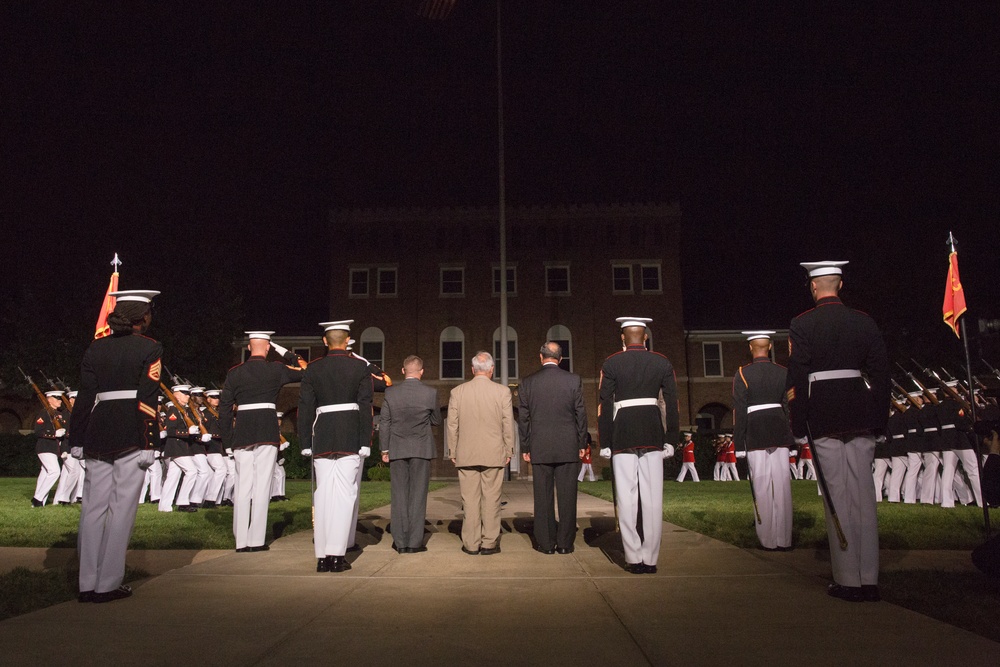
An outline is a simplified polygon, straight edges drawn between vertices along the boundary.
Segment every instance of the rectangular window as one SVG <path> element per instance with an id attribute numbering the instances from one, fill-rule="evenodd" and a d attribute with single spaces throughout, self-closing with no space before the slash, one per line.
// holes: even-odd
<path id="1" fill-rule="evenodd" d="M 568 340 L 557 340 L 559 339 L 553 341 L 557 343 L 562 347 L 563 356 L 559 364 L 562 369 L 572 372 L 571 352 L 570 341 Z"/>
<path id="2" fill-rule="evenodd" d="M 369 270 L 366 268 L 355 268 L 350 270 L 349 276 L 350 280 L 349 293 L 349 297 L 367 297 L 369 293 Z"/>
<path id="3" fill-rule="evenodd" d="M 632 279 L 632 267 L 628 264 L 614 264 L 612 267 L 613 293 L 620 294 L 630 294 L 633 292 Z"/>
<path id="4" fill-rule="evenodd" d="M 464 379 L 464 363 L 463 341 L 441 341 L 441 379 Z"/>
<path id="5" fill-rule="evenodd" d="M 516 296 L 516 267 L 508 265 L 506 268 L 507 284 L 507 292 L 508 296 Z M 493 296 L 500 296 L 500 268 L 494 265 L 492 272 Z"/>
<path id="6" fill-rule="evenodd" d="M 546 295 L 570 295 L 570 267 L 566 265 L 560 266 L 547 266 L 545 270 L 546 286 Z"/>
<path id="7" fill-rule="evenodd" d="M 360 355 L 373 364 L 384 370 L 384 345 L 382 341 L 367 341 L 362 343 Z"/>
<path id="8" fill-rule="evenodd" d="M 378 296 L 387 297 L 395 297 L 397 294 L 397 270 L 394 268 L 377 268 L 378 292 Z"/>
<path id="9" fill-rule="evenodd" d="M 722 346 L 720 342 L 703 342 L 704 372 L 705 377 L 719 377 L 723 376 L 722 350 Z"/>
<path id="10" fill-rule="evenodd" d="M 440 292 L 442 296 L 464 296 L 464 268 L 450 268 L 442 267 L 440 271 Z"/>
<path id="11" fill-rule="evenodd" d="M 508 358 L 508 379 L 517 378 L 517 347 L 516 340 L 507 340 Z M 500 379 L 500 368 L 501 358 L 500 353 L 501 349 L 499 340 L 494 340 L 494 353 L 495 365 L 493 379 Z"/>
<path id="12" fill-rule="evenodd" d="M 643 264 L 641 267 L 641 288 L 643 293 L 662 293 L 660 268 L 660 264 Z"/>

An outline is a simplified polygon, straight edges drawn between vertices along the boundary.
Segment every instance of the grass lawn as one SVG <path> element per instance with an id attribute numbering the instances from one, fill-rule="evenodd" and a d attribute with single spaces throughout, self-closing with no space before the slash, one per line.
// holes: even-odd
<path id="1" fill-rule="evenodd" d="M 896 570 L 880 574 L 882 599 L 1000 642 L 1000 583 L 989 579 L 978 572 L 944 572 L 933 570 Z M 740 547 L 757 548 L 758 543 L 753 525 L 753 509 L 748 480 L 739 482 L 665 483 L 663 518 L 668 522 Z M 948 511 L 937 506 L 892 504 L 878 503 L 880 547 L 884 549 L 915 550 L 971 550 L 983 542 L 983 512 L 979 507 L 957 507 Z M 828 548 L 823 506 L 815 482 L 792 480 L 792 492 L 794 520 L 793 543 L 797 548 Z M 611 501 L 611 482 L 580 483 L 580 491 Z"/>
<path id="2" fill-rule="evenodd" d="M 35 483 L 34 478 L 1 478 L 0 483 L 0 514 L 4 519 L 0 524 L 0 546 L 41 547 L 76 547 L 80 505 L 31 507 L 30 502 Z M 134 549 L 235 549 L 232 528 L 232 508 L 225 507 L 191 513 L 174 512 L 161 514 L 153 504 L 143 504 L 139 509 L 130 547 Z M 269 540 L 302 530 L 311 530 L 310 482 L 306 480 L 287 480 L 286 491 L 289 501 L 270 503 L 268 517 L 270 529 Z M 390 503 L 390 482 L 365 481 L 361 485 L 360 510 L 364 512 Z M 431 489 L 440 488 L 441 483 L 432 483 Z"/>

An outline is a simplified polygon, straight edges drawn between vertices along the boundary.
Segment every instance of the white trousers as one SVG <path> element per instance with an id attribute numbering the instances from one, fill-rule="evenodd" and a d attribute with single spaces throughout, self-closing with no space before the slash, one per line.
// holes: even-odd
<path id="1" fill-rule="evenodd" d="M 721 476 L 724 465 L 724 462 L 717 461 L 713 468 L 713 481 L 722 481 Z"/>
<path id="2" fill-rule="evenodd" d="M 760 516 L 760 524 L 753 517 L 758 538 L 763 548 L 791 547 L 792 531 L 792 507 L 790 477 L 788 466 L 788 448 L 780 447 L 771 452 L 767 450 L 751 450 L 747 452 L 747 459 L 758 512 Z"/>
<path id="3" fill-rule="evenodd" d="M 82 471 L 82 467 L 79 460 L 69 456 L 63 460 L 57 491 L 53 503 L 68 502 L 72 503 L 75 499 L 80 475 Z"/>
<path id="4" fill-rule="evenodd" d="M 210 501 L 218 503 L 221 499 L 222 489 L 226 478 L 227 472 L 226 457 L 219 453 L 210 453 L 206 455 L 206 460 L 212 471 L 209 480 L 204 496 L 204 500 Z"/>
<path id="5" fill-rule="evenodd" d="M 235 479 L 236 475 L 235 460 L 233 456 L 225 455 L 226 474 L 222 492 L 221 500 L 227 500 L 232 501 L 235 487 Z"/>
<path id="6" fill-rule="evenodd" d="M 907 470 L 907 456 L 893 456 L 890 461 L 890 465 L 891 471 L 889 476 L 887 497 L 889 502 L 899 503 L 901 498 L 904 477 Z"/>
<path id="7" fill-rule="evenodd" d="M 906 471 L 903 483 L 903 502 L 907 504 L 915 504 L 918 500 L 917 486 L 920 475 L 920 471 L 922 464 L 922 458 L 920 452 L 908 452 L 907 456 Z"/>
<path id="8" fill-rule="evenodd" d="M 874 460 L 873 469 L 873 479 L 876 496 L 876 500 L 880 503 L 883 499 L 883 488 L 885 485 L 886 476 L 889 469 L 889 458 L 878 458 Z"/>
<path id="9" fill-rule="evenodd" d="M 193 454 L 191 458 L 196 468 L 195 478 L 189 494 L 189 503 L 200 504 L 205 500 L 207 488 L 211 480 L 214 471 L 208 462 L 207 455 L 199 453 L 200 454 Z"/>
<path id="10" fill-rule="evenodd" d="M 236 477 L 233 500 L 234 504 L 233 530 L 237 549 L 247 547 L 263 546 L 266 540 L 267 516 L 270 486 L 277 453 L 277 447 L 262 445 L 252 449 L 242 448 L 234 450 Z"/>
<path id="11" fill-rule="evenodd" d="M 791 479 L 801 479 L 801 473 L 797 465 L 794 463 L 789 462 L 789 466 L 790 476 Z"/>
<path id="12" fill-rule="evenodd" d="M 41 464 L 41 469 L 36 482 L 36 486 L 33 498 L 44 503 L 47 501 L 49 493 L 60 476 L 60 468 L 58 455 L 46 452 L 37 454 Z"/>
<path id="13" fill-rule="evenodd" d="M 642 563 L 649 565 L 657 565 L 662 531 L 663 516 L 662 512 L 663 498 L 663 460 L 662 451 L 654 450 L 640 457 L 635 454 L 622 453 L 614 454 L 612 459 L 619 513 L 619 524 L 627 563 L 633 564 Z M 639 537 L 637 530 L 638 509 L 641 503 L 643 538 Z"/>
<path id="14" fill-rule="evenodd" d="M 80 460 L 80 466 L 81 468 L 75 495 L 77 501 L 81 501 L 82 499 L 86 475 L 87 467 L 85 460 Z"/>
<path id="15" fill-rule="evenodd" d="M 163 483 L 163 467 L 162 458 L 156 458 L 151 466 L 146 471 L 144 480 L 139 499 L 139 504 L 144 503 L 148 489 L 150 501 L 158 503 L 161 494 Z"/>
<path id="16" fill-rule="evenodd" d="M 941 451 L 932 451 L 922 453 L 923 465 L 923 471 L 920 478 L 919 502 L 923 504 L 933 504 L 935 501 L 935 492 L 939 488 L 938 471 L 941 461 Z"/>
<path id="17" fill-rule="evenodd" d="M 134 452 L 111 462 L 89 459 L 79 526 L 78 545 L 80 559 L 79 590 L 101 593 L 116 590 L 124 579 L 126 553 L 138 508 L 138 498 L 145 473 L 138 466 L 139 452 Z"/>
<path id="18" fill-rule="evenodd" d="M 362 457 L 355 455 L 347 455 L 337 459 L 317 458 L 313 462 L 316 480 L 315 501 L 314 549 L 317 558 L 328 556 L 343 556 L 354 541 L 355 529 L 354 513 L 358 500 L 358 486 L 359 470 L 362 466 Z"/>
<path id="19" fill-rule="evenodd" d="M 807 480 L 817 480 L 816 475 L 815 466 L 812 459 L 800 459 L 798 463 L 798 469 L 799 473 L 797 478 Z"/>
<path id="20" fill-rule="evenodd" d="M 962 478 L 956 475 L 959 462 L 967 476 L 978 507 L 982 507 L 981 487 L 979 471 L 976 459 L 976 452 L 970 449 L 962 450 L 945 450 L 942 455 L 943 460 L 941 502 L 941 507 L 950 508 L 955 507 L 955 490 L 956 481 Z"/>
<path id="21" fill-rule="evenodd" d="M 682 463 L 681 469 L 676 481 L 683 482 L 686 476 L 690 474 L 694 482 L 699 482 L 700 480 L 694 463 L 690 462 Z M 591 475 L 591 481 L 593 481 L 593 475 Z M 581 480 L 582 478 L 582 472 L 581 474 Z"/>
<path id="22" fill-rule="evenodd" d="M 829 496 L 824 503 L 827 523 L 830 554 L 834 581 L 840 585 L 853 587 L 878 584 L 879 562 L 877 513 L 871 474 L 874 457 L 874 437 L 862 436 L 845 442 L 835 438 L 819 438 L 815 440 L 814 456 L 819 457 Z M 829 506 L 832 501 L 848 545 L 846 549 L 841 548 Z"/>
<path id="23" fill-rule="evenodd" d="M 284 466 L 280 465 L 275 465 L 275 469 L 273 475 L 270 493 L 271 497 L 280 496 L 285 496 L 285 485 L 286 475 Z"/>
<path id="24" fill-rule="evenodd" d="M 360 458 L 361 462 L 355 474 L 355 486 L 358 491 L 355 501 L 351 522 L 351 528 L 348 547 L 351 548 L 356 545 L 356 530 L 358 521 L 360 504 L 360 485 L 364 471 L 364 458 Z"/>
<path id="25" fill-rule="evenodd" d="M 728 481 L 739 481 L 739 477 L 737 468 L 736 463 L 727 462 L 724 469 L 725 477 Z"/>
<path id="26" fill-rule="evenodd" d="M 191 456 L 169 458 L 166 476 L 161 489 L 161 494 L 157 509 L 162 512 L 170 512 L 176 495 L 178 505 L 186 505 L 190 503 L 190 491 L 193 486 L 197 470 Z M 181 489 L 178 494 L 178 485 Z M 181 480 L 183 474 L 183 484 Z"/>
<path id="27" fill-rule="evenodd" d="M 586 473 L 590 482 L 595 481 L 595 477 L 592 465 L 593 464 L 585 463 L 581 465 L 580 474 L 579 472 L 578 481 L 582 482 Z"/>

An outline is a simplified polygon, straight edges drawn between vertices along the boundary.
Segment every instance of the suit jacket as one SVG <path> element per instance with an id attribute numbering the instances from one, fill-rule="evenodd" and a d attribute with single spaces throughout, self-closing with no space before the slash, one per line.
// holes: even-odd
<path id="1" fill-rule="evenodd" d="M 541 369 L 522 380 L 519 390 L 519 411 L 518 422 L 522 451 L 531 455 L 531 463 L 562 463 L 579 461 L 579 450 L 586 448 L 587 417 L 583 399 L 582 382 L 579 376 L 550 363 L 543 365 Z"/>
<path id="2" fill-rule="evenodd" d="M 455 459 L 455 465 L 459 467 L 479 466 L 502 467 L 506 464 L 506 459 L 513 455 L 514 436 L 511 392 L 508 387 L 495 383 L 486 376 L 478 375 L 471 380 L 454 388 L 450 394 L 447 421 L 448 445 L 448 458 Z"/>
<path id="3" fill-rule="evenodd" d="M 441 425 L 441 416 L 437 401 L 437 392 L 434 388 L 424 384 L 419 379 L 410 378 L 386 388 L 380 416 L 380 450 L 389 452 L 390 460 L 409 458 L 432 459 L 436 453 L 436 445 L 431 427 Z"/>

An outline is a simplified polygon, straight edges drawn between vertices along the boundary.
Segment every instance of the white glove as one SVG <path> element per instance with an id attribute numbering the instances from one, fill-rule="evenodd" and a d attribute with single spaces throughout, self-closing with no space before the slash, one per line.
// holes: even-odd
<path id="1" fill-rule="evenodd" d="M 71 447 L 70 453 L 73 458 L 80 460 L 84 458 L 83 448 L 79 446 Z"/>
<path id="2" fill-rule="evenodd" d="M 876 437 L 875 441 L 880 444 L 884 444 L 886 441 L 886 437 L 883 435 L 881 435 Z"/>
<path id="3" fill-rule="evenodd" d="M 789 455 L 791 456 L 795 456 L 798 454 L 798 450 L 792 449 L 789 451 Z"/>
<path id="4" fill-rule="evenodd" d="M 270 343 L 271 348 L 276 351 L 279 355 L 283 356 L 287 354 L 288 350 L 282 346 L 278 344 L 272 340 Z"/>
<path id="5" fill-rule="evenodd" d="M 156 449 L 158 450 L 153 450 L 157 453 L 155 453 L 155 458 L 159 459 L 162 458 L 163 454 L 162 450 Z"/>
<path id="6" fill-rule="evenodd" d="M 201 435 L 201 442 L 205 442 L 205 443 L 209 442 L 212 438 L 212 436 L 210 433 L 206 433 Z"/>
<path id="7" fill-rule="evenodd" d="M 197 425 L 193 425 L 188 428 L 188 433 L 194 435 L 199 434 L 200 430 L 198 426 Z"/>
<path id="8" fill-rule="evenodd" d="M 286 441 L 279 444 L 279 451 L 283 451 L 289 447 L 290 443 Z"/>
<path id="9" fill-rule="evenodd" d="M 66 433 L 66 429 L 64 428 L 60 428 L 56 430 L 54 434 L 56 438 L 60 438 L 64 437 Z"/>
<path id="10" fill-rule="evenodd" d="M 283 458 L 281 458 L 276 461 L 277 466 L 278 465 L 284 465 L 285 461 L 285 459 Z"/>
<path id="11" fill-rule="evenodd" d="M 225 451 L 226 455 L 230 456 L 231 458 L 233 455 L 233 450 L 230 448 L 226 448 Z"/>
<path id="12" fill-rule="evenodd" d="M 155 460 L 155 450 L 143 450 L 139 452 L 138 465 L 141 470 L 146 470 L 152 465 Z"/>
<path id="13" fill-rule="evenodd" d="M 360 448 L 359 452 L 359 456 L 363 458 L 367 458 L 370 454 L 371 452 L 370 447 L 366 446 L 364 446 Z"/>
<path id="14" fill-rule="evenodd" d="M 311 457 L 312 453 L 311 449 L 307 448 L 301 450 L 301 455 L 304 457 Z"/>
<path id="15" fill-rule="evenodd" d="M 664 451 L 663 458 L 672 458 L 675 453 L 675 449 L 672 445 L 668 443 L 664 443 L 663 448 L 663 453 Z"/>
<path id="16" fill-rule="evenodd" d="M 747 457 L 746 456 L 746 452 L 742 451 L 736 451 L 736 456 L 738 459 Z"/>
<path id="17" fill-rule="evenodd" d="M 599 449 L 599 455 L 603 458 L 610 459 L 612 456 L 611 449 L 607 447 Z"/>
<path id="18" fill-rule="evenodd" d="M 68 458 L 69 454 L 68 452 L 62 452 L 60 456 L 62 460 L 63 459 L 64 460 Z"/>
<path id="19" fill-rule="evenodd" d="M 796 438 L 795 437 L 794 442 L 799 445 L 804 445 L 808 444 L 808 439 L 807 437 L 803 437 L 801 438 Z"/>
<path id="20" fill-rule="evenodd" d="M 166 439 L 168 436 L 168 432 L 165 430 L 161 430 L 159 434 L 160 439 Z"/>

